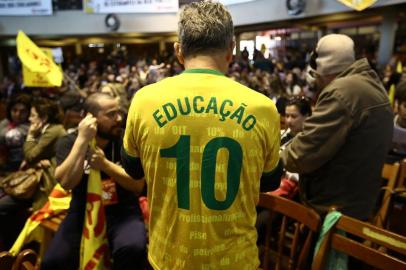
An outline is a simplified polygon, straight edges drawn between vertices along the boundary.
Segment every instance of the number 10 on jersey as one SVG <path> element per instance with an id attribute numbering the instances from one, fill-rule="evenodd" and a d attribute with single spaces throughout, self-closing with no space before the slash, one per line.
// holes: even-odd
<path id="1" fill-rule="evenodd" d="M 217 137 L 209 141 L 204 147 L 201 164 L 201 193 L 202 199 L 207 208 L 214 210 L 226 210 L 231 206 L 235 199 L 239 190 L 241 169 L 242 168 L 243 152 L 239 143 L 233 139 L 226 137 Z M 176 158 L 176 183 L 178 203 L 178 207 L 186 210 L 190 209 L 190 135 L 181 135 L 177 143 L 171 147 L 160 150 L 160 156 L 166 158 Z M 227 168 L 227 189 L 225 198 L 222 202 L 216 199 L 215 194 L 216 163 L 218 151 L 223 148 L 227 150 L 229 158 Z"/>

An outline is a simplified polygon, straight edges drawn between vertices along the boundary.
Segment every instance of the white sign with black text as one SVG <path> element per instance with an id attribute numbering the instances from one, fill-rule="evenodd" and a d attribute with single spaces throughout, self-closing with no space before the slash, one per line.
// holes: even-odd
<path id="1" fill-rule="evenodd" d="M 162 13 L 177 12 L 179 7 L 178 0 L 83 0 L 83 8 L 86 13 Z"/>
<path id="2" fill-rule="evenodd" d="M 52 0 L 0 0 L 0 16 L 27 16 L 48 15 L 52 15 Z"/>

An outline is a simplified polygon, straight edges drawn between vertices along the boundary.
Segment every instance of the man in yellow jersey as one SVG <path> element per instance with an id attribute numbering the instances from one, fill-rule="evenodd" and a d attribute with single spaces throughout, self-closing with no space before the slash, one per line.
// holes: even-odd
<path id="1" fill-rule="evenodd" d="M 221 3 L 199 2 L 185 6 L 180 13 L 178 34 L 180 39 L 174 46 L 178 59 L 186 68 L 182 74 L 145 87 L 135 94 L 129 110 L 122 154 L 124 168 L 135 180 L 145 177 L 150 211 L 150 237 L 148 258 L 154 269 L 234 269 L 257 270 L 259 263 L 256 242 L 257 235 L 255 227 L 256 210 L 261 184 L 267 189 L 279 187 L 279 180 L 271 181 L 269 176 L 279 165 L 279 118 L 276 108 L 270 99 L 224 76 L 231 60 L 234 46 L 233 37 L 233 23 L 230 15 Z"/>

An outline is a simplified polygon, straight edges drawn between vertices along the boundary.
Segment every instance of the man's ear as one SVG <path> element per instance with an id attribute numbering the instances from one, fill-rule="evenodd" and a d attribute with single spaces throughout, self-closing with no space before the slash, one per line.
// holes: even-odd
<path id="1" fill-rule="evenodd" d="M 175 42 L 174 44 L 174 48 L 176 56 L 180 64 L 184 65 L 184 57 L 182 52 L 181 47 L 179 42 Z"/>
<path id="2" fill-rule="evenodd" d="M 234 39 L 233 40 L 230 45 L 227 51 L 226 60 L 228 63 L 232 63 L 231 62 L 233 58 L 233 51 L 236 45 L 236 43 Z"/>

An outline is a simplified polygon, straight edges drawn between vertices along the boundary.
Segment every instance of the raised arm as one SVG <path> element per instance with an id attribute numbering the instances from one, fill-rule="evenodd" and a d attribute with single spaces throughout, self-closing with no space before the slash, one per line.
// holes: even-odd
<path id="1" fill-rule="evenodd" d="M 141 193 L 144 187 L 145 183 L 144 178 L 139 179 L 135 179 L 128 175 L 124 169 L 120 166 L 110 161 L 105 157 L 104 153 L 101 149 L 97 147 L 93 153 L 90 162 L 91 167 L 102 171 L 114 179 L 119 185 L 125 189 L 134 192 L 137 196 Z"/>
<path id="2" fill-rule="evenodd" d="M 72 189 L 78 185 L 83 175 L 84 169 L 84 162 L 86 158 L 86 155 L 90 140 L 94 138 L 96 134 L 97 129 L 96 118 L 95 118 L 89 114 L 79 123 L 78 131 L 78 135 L 69 153 L 66 158 L 61 164 L 56 167 L 55 174 L 56 178 L 64 189 Z M 63 145 L 61 146 L 58 142 L 58 148 L 63 147 Z"/>
<path id="3" fill-rule="evenodd" d="M 50 156 L 50 151 L 52 154 L 54 147 L 55 143 L 59 137 L 63 136 L 64 130 L 61 125 L 54 125 L 47 128 L 44 133 L 40 135 L 39 139 L 37 140 L 29 135 L 28 136 L 26 141 L 24 144 L 24 160 L 31 164 L 38 162 L 43 159 L 48 159 Z"/>

